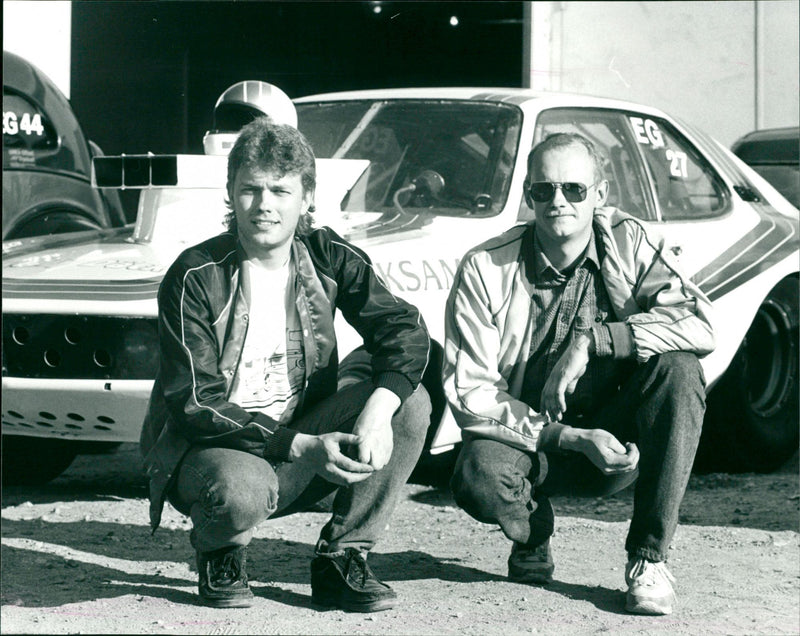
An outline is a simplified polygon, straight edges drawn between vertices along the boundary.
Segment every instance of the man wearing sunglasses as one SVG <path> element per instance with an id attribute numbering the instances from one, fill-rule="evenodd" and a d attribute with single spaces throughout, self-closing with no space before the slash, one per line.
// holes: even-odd
<path id="1" fill-rule="evenodd" d="M 674 601 L 673 578 L 665 563 L 699 439 L 705 406 L 705 384 L 698 358 L 714 350 L 709 300 L 666 256 L 663 243 L 651 235 L 637 218 L 605 205 L 609 187 L 595 146 L 581 135 L 561 133 L 546 138 L 530 152 L 525 187 L 526 204 L 535 211 L 535 222 L 515 227 L 469 251 L 462 260 L 448 300 L 443 378 L 450 407 L 461 427 L 464 442 L 451 483 L 457 503 L 477 520 L 498 525 L 513 543 L 508 561 L 508 578 L 521 583 L 546 584 L 552 580 L 554 569 L 550 540 L 555 525 L 551 496 L 562 494 L 604 496 L 636 482 L 633 515 L 626 541 L 626 610 L 635 613 L 660 615 L 672 612 Z"/>

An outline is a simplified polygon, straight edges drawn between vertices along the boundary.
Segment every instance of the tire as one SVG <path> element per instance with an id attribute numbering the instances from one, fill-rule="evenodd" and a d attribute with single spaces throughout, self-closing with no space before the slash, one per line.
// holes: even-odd
<path id="1" fill-rule="evenodd" d="M 65 440 L 59 440 L 11 435 L 2 435 L 2 481 L 4 486 L 17 485 L 38 485 L 45 484 L 59 475 L 68 468 L 78 453 L 79 449 L 78 443 Z"/>
<path id="2" fill-rule="evenodd" d="M 790 277 L 781 281 L 772 291 L 759 309 L 728 370 L 708 397 L 706 418 L 695 467 L 700 471 L 769 472 L 781 466 L 798 451 L 800 432 L 798 423 L 798 278 Z"/>

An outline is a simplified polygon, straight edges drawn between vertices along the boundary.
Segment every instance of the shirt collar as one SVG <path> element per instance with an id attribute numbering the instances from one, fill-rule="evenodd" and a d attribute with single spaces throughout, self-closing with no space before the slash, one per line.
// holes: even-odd
<path id="1" fill-rule="evenodd" d="M 533 237 L 531 242 L 533 257 L 532 262 L 533 266 L 534 280 L 536 284 L 561 284 L 567 277 L 553 266 L 541 248 L 536 232 L 534 227 Z M 590 240 L 584 253 L 577 263 L 575 269 L 585 266 L 587 261 L 592 263 L 598 271 L 600 267 L 600 263 L 596 245 L 594 228 L 592 230 Z"/>

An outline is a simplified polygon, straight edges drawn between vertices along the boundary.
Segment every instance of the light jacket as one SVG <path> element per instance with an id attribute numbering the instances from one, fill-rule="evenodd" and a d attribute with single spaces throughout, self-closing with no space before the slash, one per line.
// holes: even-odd
<path id="1" fill-rule="evenodd" d="M 548 424 L 548 419 L 520 399 L 533 328 L 529 315 L 534 276 L 532 252 L 533 224 L 517 226 L 469 251 L 461 261 L 447 303 L 445 314 L 445 357 L 443 367 L 443 380 L 446 398 L 464 437 L 490 438 L 527 451 L 548 450 L 557 444 L 562 425 Z M 593 228 L 600 261 L 600 270 L 614 313 L 606 323 L 615 345 L 612 356 L 633 357 L 640 362 L 667 351 L 687 351 L 703 356 L 715 349 L 709 299 L 668 259 L 663 241 L 652 238 L 639 220 L 613 207 L 595 209 Z"/>
<path id="2" fill-rule="evenodd" d="M 228 399 L 247 332 L 250 291 L 245 277 L 240 275 L 244 253 L 234 234 L 225 233 L 185 250 L 168 270 L 159 288 L 159 367 L 139 441 L 150 481 L 150 514 L 153 530 L 158 526 L 166 494 L 178 464 L 192 445 L 234 448 L 276 461 L 286 461 L 295 432 L 262 413 L 250 413 Z M 303 336 L 305 382 L 295 418 L 336 391 L 338 370 L 337 344 L 334 329 L 334 313 L 337 308 L 362 337 L 372 357 L 373 384 L 390 389 L 404 401 L 420 383 L 429 355 L 429 336 L 417 308 L 392 295 L 375 273 L 367 256 L 326 227 L 293 239 L 291 251 L 295 270 L 294 290 Z"/>

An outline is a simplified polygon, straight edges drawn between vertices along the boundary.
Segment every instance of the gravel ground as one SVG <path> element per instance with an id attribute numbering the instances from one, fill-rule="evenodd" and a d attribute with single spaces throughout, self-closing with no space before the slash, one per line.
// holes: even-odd
<path id="1" fill-rule="evenodd" d="M 146 490 L 135 445 L 123 445 L 115 454 L 81 456 L 65 474 L 44 488 L 5 487 L 2 502 L 1 606 L 2 633 L 281 634 L 651 634 L 800 634 L 800 499 L 796 459 L 781 471 L 767 475 L 693 475 L 682 510 L 669 564 L 677 579 L 678 607 L 670 617 L 635 617 L 624 613 L 624 537 L 631 511 L 630 490 L 604 500 L 563 498 L 556 499 L 557 527 L 552 543 L 556 562 L 555 582 L 544 588 L 511 583 L 505 577 L 509 543 L 498 530 L 474 521 L 456 507 L 445 487 L 410 483 L 383 539 L 369 559 L 375 572 L 393 586 L 400 598 L 397 608 L 370 616 L 318 609 L 310 601 L 309 564 L 317 534 L 329 515 L 323 512 L 308 512 L 261 524 L 249 551 L 249 569 L 256 601 L 251 609 L 214 610 L 197 605 L 194 555 L 188 543 L 189 522 L 169 508 L 162 528 L 152 537 L 147 527 Z"/>

